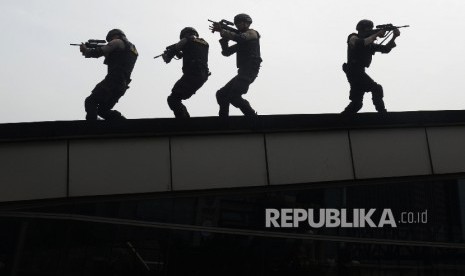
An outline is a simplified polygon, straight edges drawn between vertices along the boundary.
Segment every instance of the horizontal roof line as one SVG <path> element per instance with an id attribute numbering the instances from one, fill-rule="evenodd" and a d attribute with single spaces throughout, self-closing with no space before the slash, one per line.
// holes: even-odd
<path id="1" fill-rule="evenodd" d="M 214 134 L 287 132 L 317 130 L 359 129 L 382 128 L 440 126 L 465 125 L 465 110 L 444 110 L 442 111 L 425 111 L 391 112 L 386 114 L 370 113 L 361 113 L 351 116 L 336 114 L 302 114 L 280 115 L 262 115 L 255 118 L 249 118 L 242 116 L 233 116 L 225 119 L 217 117 L 195 117 L 187 119 L 164 118 L 154 119 L 130 119 L 116 122 L 100 121 L 91 122 L 85 121 L 53 121 L 0 124 L 0 141 L 65 139 L 70 138 L 140 136 L 162 136 L 185 135 Z"/>

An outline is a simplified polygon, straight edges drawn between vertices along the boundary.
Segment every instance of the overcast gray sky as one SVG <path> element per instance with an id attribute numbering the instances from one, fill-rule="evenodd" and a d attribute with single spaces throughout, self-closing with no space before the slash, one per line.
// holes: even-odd
<path id="1" fill-rule="evenodd" d="M 376 54 L 368 73 L 384 87 L 386 108 L 391 111 L 463 109 L 465 105 L 464 50 L 465 0 L 393 0 L 389 1 L 367 0 L 332 0 L 320 1 L 298 0 L 281 1 L 273 0 L 240 0 L 230 1 L 198 0 L 194 1 L 180 0 L 161 1 L 145 0 L 124 1 L 116 0 L 0 0 L 1 61 L 0 74 L 0 123 L 66 120 L 82 120 L 85 116 L 83 102 L 93 88 L 107 73 L 102 59 L 84 59 L 77 48 L 68 43 L 79 43 L 91 38 L 103 39 L 111 28 L 120 28 L 137 47 L 140 55 L 133 73 L 131 87 L 116 106 L 128 119 L 174 117 L 165 101 L 174 83 L 181 75 L 181 61 L 173 61 L 167 65 L 160 59 L 154 60 L 154 56 L 160 54 L 167 45 L 177 42 L 180 30 L 186 26 L 193 26 L 210 44 L 209 66 L 212 74 L 207 83 L 190 99 L 184 102 L 192 116 L 215 116 L 219 112 L 214 93 L 236 74 L 235 57 L 223 57 L 220 52 L 219 35 L 210 33 L 208 19 L 219 20 L 224 18 L 231 21 L 236 13 L 248 13 L 254 20 L 252 27 L 260 32 L 263 63 L 258 77 L 245 96 L 260 115 L 287 114 L 340 113 L 348 103 L 349 86 L 340 67 L 346 58 L 346 39 L 360 19 L 372 19 L 375 24 L 392 23 L 396 25 L 412 25 L 406 29 L 401 29 L 401 35 L 397 40 L 398 47 L 386 55 Z M 362 112 L 374 112 L 370 94 L 366 94 Z M 237 109 L 231 108 L 231 115 L 241 114 Z"/>

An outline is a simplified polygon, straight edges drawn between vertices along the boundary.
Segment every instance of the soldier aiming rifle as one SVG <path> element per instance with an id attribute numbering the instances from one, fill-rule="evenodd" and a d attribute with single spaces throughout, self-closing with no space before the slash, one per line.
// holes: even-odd
<path id="1" fill-rule="evenodd" d="M 186 107 L 182 104 L 182 100 L 188 99 L 200 89 L 207 80 L 210 74 L 208 66 L 208 57 L 209 45 L 204 39 L 200 38 L 198 33 L 193 27 L 184 27 L 180 33 L 180 41 L 177 43 L 167 47 L 163 54 L 162 54 L 154 58 L 162 57 L 165 63 L 169 63 L 175 56 L 178 59 L 183 59 L 183 65 L 182 69 L 183 73 L 182 77 L 177 81 L 172 89 L 172 93 L 168 96 L 167 101 L 170 108 L 173 112 L 176 118 L 189 118 L 190 116 Z"/>
<path id="2" fill-rule="evenodd" d="M 353 33 L 348 36 L 347 43 L 347 62 L 343 64 L 342 68 L 345 73 L 350 86 L 350 94 L 349 98 L 351 101 L 341 114 L 355 114 L 362 108 L 363 102 L 363 97 L 366 92 L 371 92 L 373 104 L 379 113 L 387 113 L 383 98 L 384 97 L 383 88 L 380 84 L 376 83 L 364 70 L 370 66 L 372 61 L 372 57 L 376 52 L 389 53 L 396 45 L 395 40 L 400 34 L 399 28 L 407 26 L 396 27 L 391 24 L 379 25 L 373 30 L 373 22 L 365 19 L 358 22 L 356 26 L 357 33 Z M 387 37 L 386 32 L 392 32 L 393 36 L 389 42 L 385 45 L 375 43 L 377 38 Z"/>
<path id="3" fill-rule="evenodd" d="M 86 120 L 94 121 L 98 119 L 98 116 L 106 120 L 114 120 L 125 119 L 121 113 L 112 109 L 129 87 L 128 85 L 131 81 L 130 77 L 137 59 L 138 53 L 135 46 L 127 39 L 125 34 L 120 29 L 114 29 L 109 31 L 106 37 L 108 44 L 104 45 L 105 41 L 101 40 L 90 40 L 86 43 L 80 44 L 80 51 L 85 58 L 98 58 L 104 56 L 105 58 L 104 64 L 108 65 L 108 72 L 104 80 L 97 84 L 92 91 L 90 96 L 85 99 Z"/>
<path id="4" fill-rule="evenodd" d="M 225 85 L 224 87 L 217 91 L 216 96 L 219 107 L 219 117 L 228 117 L 230 104 L 239 109 L 246 116 L 256 116 L 257 114 L 248 101 L 241 96 L 246 94 L 249 88 L 250 84 L 254 82 L 258 74 L 262 60 L 260 52 L 260 34 L 255 30 L 249 28 L 252 23 L 252 18 L 246 14 L 239 14 L 234 17 L 234 24 L 237 28 L 237 30 L 228 26 L 227 21 L 223 20 L 219 22 L 209 21 L 214 23 L 209 28 L 214 32 L 218 32 L 221 36 L 220 43 L 222 50 L 222 55 L 230 56 L 236 52 L 236 63 L 238 70 L 238 74 Z M 229 46 L 229 40 L 235 41 L 236 44 Z"/>

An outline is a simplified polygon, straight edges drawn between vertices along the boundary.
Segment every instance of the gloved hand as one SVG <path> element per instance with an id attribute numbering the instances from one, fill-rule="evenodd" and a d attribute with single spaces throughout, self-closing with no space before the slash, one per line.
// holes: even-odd
<path id="1" fill-rule="evenodd" d="M 174 55 L 170 55 L 168 51 L 165 51 L 162 55 L 162 57 L 165 63 L 167 63 L 167 64 L 172 60 L 173 56 Z"/>

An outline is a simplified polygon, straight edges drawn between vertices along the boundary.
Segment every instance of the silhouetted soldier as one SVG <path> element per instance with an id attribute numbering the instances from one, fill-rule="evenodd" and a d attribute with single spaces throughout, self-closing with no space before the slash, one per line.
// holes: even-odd
<path id="1" fill-rule="evenodd" d="M 377 37 L 384 37 L 386 31 L 382 30 L 379 31 L 373 30 L 373 22 L 369 20 L 361 20 L 356 27 L 357 33 L 350 34 L 347 41 L 348 46 L 347 57 L 347 63 L 344 63 L 343 68 L 350 85 L 350 103 L 341 114 L 355 114 L 362 108 L 363 102 L 363 97 L 365 92 L 371 92 L 373 103 L 377 111 L 384 114 L 386 110 L 383 99 L 383 90 L 382 86 L 375 82 L 364 70 L 370 66 L 374 52 L 388 53 L 396 46 L 395 41 L 396 37 L 400 35 L 400 31 L 394 28 L 392 39 L 385 45 L 378 44 L 374 43 Z"/>
<path id="2" fill-rule="evenodd" d="M 106 120 L 112 120 L 125 119 L 120 112 L 112 109 L 118 101 L 125 93 L 129 87 L 128 85 L 131 81 L 130 77 L 137 59 L 138 55 L 137 51 L 134 45 L 128 41 L 123 31 L 116 29 L 109 31 L 106 37 L 107 44 L 101 47 L 93 48 L 88 48 L 82 43 L 80 49 L 81 53 L 87 58 L 98 58 L 105 55 L 104 64 L 108 65 L 108 72 L 104 80 L 97 84 L 90 96 L 86 98 L 85 102 L 86 120 L 97 120 L 98 116 Z"/>
<path id="3" fill-rule="evenodd" d="M 256 116 L 256 112 L 250 105 L 248 101 L 242 98 L 242 95 L 247 93 L 249 86 L 257 77 L 260 67 L 262 61 L 260 51 L 260 36 L 258 32 L 249 28 L 252 22 L 251 16 L 245 14 L 239 14 L 234 17 L 234 22 L 239 32 L 237 33 L 222 29 L 220 24 L 214 23 L 212 27 L 212 31 L 216 31 L 220 33 L 221 37 L 220 42 L 222 49 L 222 53 L 225 57 L 236 53 L 238 74 L 222 88 L 218 90 L 216 95 L 219 106 L 219 117 L 225 117 L 229 116 L 229 105 L 231 104 L 242 111 L 245 116 Z M 233 40 L 237 43 L 229 47 L 229 40 Z"/>
<path id="4" fill-rule="evenodd" d="M 200 89 L 207 80 L 209 75 L 208 60 L 208 55 L 209 45 L 204 39 L 200 38 L 198 33 L 193 27 L 186 27 L 180 31 L 180 41 L 176 44 L 169 47 L 162 55 L 163 59 L 166 63 L 169 63 L 175 55 L 183 59 L 183 68 L 182 66 L 183 76 L 175 83 L 170 96 L 168 96 L 167 101 L 170 108 L 173 111 L 176 118 L 189 118 L 190 116 L 186 108 L 181 101 L 188 99 Z"/>

